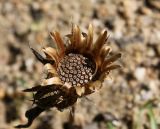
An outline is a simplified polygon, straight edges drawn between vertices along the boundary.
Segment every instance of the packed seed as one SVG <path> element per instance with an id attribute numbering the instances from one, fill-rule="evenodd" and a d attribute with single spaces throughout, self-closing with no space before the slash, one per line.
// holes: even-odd
<path id="1" fill-rule="evenodd" d="M 79 54 L 75 54 L 71 53 L 69 54 L 62 59 L 58 65 L 58 67 L 57 71 L 59 75 L 61 80 L 65 83 L 66 82 L 70 83 L 72 86 L 76 86 L 80 84 L 82 85 L 90 81 L 92 78 L 95 68 L 95 63 L 91 60 L 90 59 Z"/>

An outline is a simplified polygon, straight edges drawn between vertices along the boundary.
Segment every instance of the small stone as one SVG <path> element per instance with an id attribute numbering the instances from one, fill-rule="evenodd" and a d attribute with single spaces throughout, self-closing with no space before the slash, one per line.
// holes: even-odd
<path id="1" fill-rule="evenodd" d="M 1 51 L 0 54 L 0 65 L 2 65 L 2 66 L 7 64 L 8 63 L 10 59 L 10 55 L 9 52 L 6 47 L 2 44 L 0 44 Z"/>
<path id="2" fill-rule="evenodd" d="M 147 51 L 147 56 L 152 57 L 156 56 L 155 55 L 155 51 L 153 49 L 149 48 Z"/>
<path id="3" fill-rule="evenodd" d="M 146 74 L 146 69 L 143 67 L 139 67 L 135 69 L 134 75 L 138 81 L 144 81 Z"/>
<path id="4" fill-rule="evenodd" d="M 158 10 L 160 10 L 160 1 L 158 0 L 146 0 L 147 5 L 152 8 L 154 8 Z"/>
<path id="5" fill-rule="evenodd" d="M 7 86 L 3 83 L 0 83 L 0 99 L 3 99 L 5 95 L 5 91 Z"/>
<path id="6" fill-rule="evenodd" d="M 34 60 L 30 58 L 26 60 L 25 59 L 25 63 L 27 70 L 27 71 L 31 72 L 34 71 L 33 67 L 34 63 Z"/>
<path id="7" fill-rule="evenodd" d="M 5 120 L 6 118 L 5 119 L 5 115 L 6 109 L 5 111 L 6 108 L 4 104 L 3 105 L 2 101 L 0 101 L 0 128 L 2 129 L 6 129 L 7 127 Z"/>
<path id="8" fill-rule="evenodd" d="M 160 55 L 160 45 L 158 45 L 157 48 L 158 55 Z"/>
<path id="9" fill-rule="evenodd" d="M 90 124 L 84 127 L 84 129 L 99 129 L 98 124 L 97 123 L 93 123 L 91 124 Z"/>
<path id="10" fill-rule="evenodd" d="M 141 93 L 141 98 L 143 101 L 147 101 L 152 99 L 153 97 L 153 93 L 150 91 L 146 91 L 142 90 Z"/>
<path id="11" fill-rule="evenodd" d="M 139 11 L 140 11 L 140 13 L 147 15 L 151 15 L 152 13 L 152 12 L 149 8 L 145 7 L 141 7 Z"/>

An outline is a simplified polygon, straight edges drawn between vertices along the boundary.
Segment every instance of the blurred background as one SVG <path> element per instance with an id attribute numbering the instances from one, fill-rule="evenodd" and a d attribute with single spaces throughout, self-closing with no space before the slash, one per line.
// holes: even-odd
<path id="1" fill-rule="evenodd" d="M 29 100 L 32 98 L 32 94 L 28 93 L 26 94 L 22 93 L 22 90 L 39 84 L 44 77 L 44 70 L 42 64 L 37 61 L 29 48 L 29 44 L 34 48 L 41 53 L 41 47 L 44 45 L 54 45 L 49 35 L 49 31 L 59 30 L 63 36 L 70 33 L 72 22 L 79 25 L 85 33 L 90 22 L 94 25 L 94 41 L 101 30 L 107 29 L 110 36 L 108 44 L 112 47 L 114 53 L 122 52 L 123 56 L 120 62 L 123 68 L 112 72 L 104 84 L 103 88 L 98 92 L 88 96 L 89 99 L 82 98 L 76 105 L 75 126 L 71 128 L 73 129 L 160 129 L 160 0 L 67 0 L 0 0 L 0 129 L 13 129 L 15 125 L 26 122 L 25 115 L 25 111 L 33 106 Z M 29 129 L 71 129 L 69 125 L 69 109 L 60 112 L 55 109 L 43 113 L 37 118 Z"/>

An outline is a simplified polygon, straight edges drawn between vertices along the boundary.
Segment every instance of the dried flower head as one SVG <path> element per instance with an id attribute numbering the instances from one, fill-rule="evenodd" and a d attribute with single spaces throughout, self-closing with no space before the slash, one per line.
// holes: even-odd
<path id="1" fill-rule="evenodd" d="M 34 54 L 39 61 L 43 63 L 48 72 L 47 77 L 43 80 L 41 85 L 33 87 L 29 89 L 24 90 L 24 92 L 33 92 L 34 94 L 33 101 L 34 107 L 27 111 L 25 115 L 28 119 L 28 123 L 24 125 L 20 125 L 16 126 L 17 128 L 26 127 L 30 126 L 35 118 L 42 112 L 53 107 L 57 108 L 59 111 L 72 106 L 76 103 L 77 99 L 95 92 L 100 89 L 105 78 L 106 78 L 110 71 L 119 68 L 120 66 L 112 63 L 122 56 L 120 53 L 114 55 L 108 58 L 105 57 L 111 52 L 111 48 L 106 44 L 108 38 L 107 31 L 103 31 L 99 36 L 95 43 L 93 43 L 93 26 L 89 24 L 88 33 L 81 32 L 81 31 L 77 25 L 74 25 L 72 28 L 71 34 L 67 34 L 68 40 L 65 44 L 62 39 L 59 32 L 50 33 L 51 37 L 55 40 L 57 47 L 56 49 L 51 47 L 46 47 L 42 49 L 46 56 L 45 58 L 43 57 L 37 52 L 32 48 L 31 49 Z"/>

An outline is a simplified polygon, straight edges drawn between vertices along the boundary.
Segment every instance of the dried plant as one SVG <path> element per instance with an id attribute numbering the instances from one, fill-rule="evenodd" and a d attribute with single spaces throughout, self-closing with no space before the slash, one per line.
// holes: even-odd
<path id="1" fill-rule="evenodd" d="M 43 80 L 41 85 L 36 86 L 29 89 L 25 89 L 24 92 L 34 92 L 33 103 L 35 106 L 27 111 L 25 115 L 28 119 L 28 123 L 21 125 L 15 126 L 18 128 L 25 127 L 29 127 L 32 123 L 35 118 L 42 112 L 53 107 L 54 107 L 61 111 L 66 108 L 71 107 L 76 103 L 77 99 L 82 97 L 93 93 L 101 88 L 104 80 L 112 70 L 119 68 L 120 66 L 112 63 L 122 56 L 119 53 L 109 57 L 110 58 L 106 58 L 109 54 L 111 52 L 111 48 L 106 44 L 108 38 L 107 31 L 103 31 L 99 36 L 95 43 L 93 43 L 93 26 L 89 24 L 88 33 L 81 32 L 81 31 L 77 25 L 74 25 L 73 24 L 71 34 L 67 34 L 68 40 L 65 44 L 62 39 L 59 32 L 50 33 L 50 36 L 55 40 L 57 47 L 56 49 L 51 47 L 46 47 L 42 49 L 45 54 L 45 58 L 32 48 L 31 49 L 33 53 L 39 61 L 43 63 L 48 72 L 47 77 Z"/>

